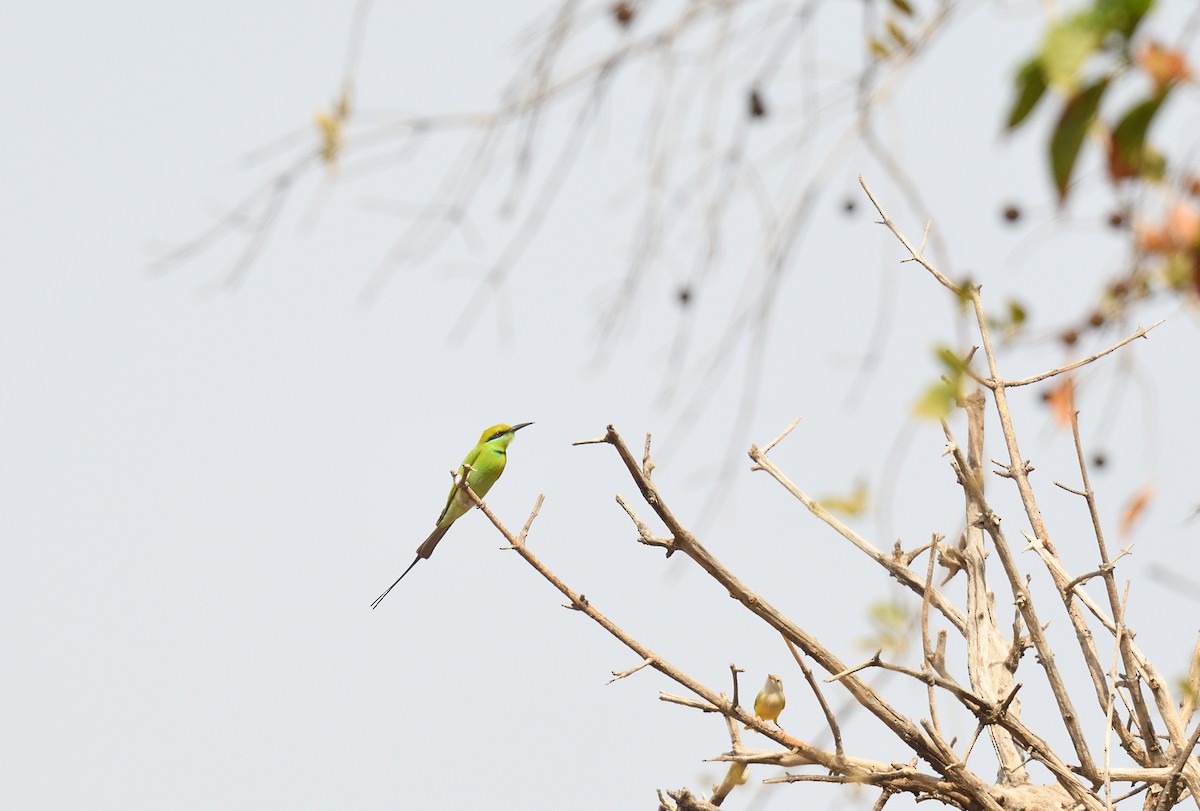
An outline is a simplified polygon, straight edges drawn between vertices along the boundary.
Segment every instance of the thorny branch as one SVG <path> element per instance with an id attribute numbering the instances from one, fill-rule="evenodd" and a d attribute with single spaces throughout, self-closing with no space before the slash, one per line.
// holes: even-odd
<path id="1" fill-rule="evenodd" d="M 723 566 L 678 519 L 650 477 L 653 467 L 648 436 L 639 460 L 611 425 L 601 437 L 576 444 L 608 444 L 616 451 L 644 501 L 667 530 L 658 537 L 625 497 L 616 497 L 637 528 L 639 542 L 686 555 L 742 605 L 781 634 L 812 687 L 835 738 L 835 752 L 826 752 L 772 728 L 772 739 L 788 748 L 778 752 L 746 752 L 732 732 L 733 751 L 717 758 L 735 764 L 822 765 L 827 775 L 791 774 L 768 782 L 824 781 L 865 783 L 884 789 L 877 806 L 901 791 L 967 809 L 1103 809 L 1142 792 L 1155 809 L 1166 809 L 1187 795 L 1200 805 L 1194 749 L 1200 728 L 1189 737 L 1180 733 L 1194 703 L 1182 714 L 1172 703 L 1162 678 L 1133 642 L 1133 633 L 1124 625 L 1124 601 L 1115 596 L 1114 558 L 1108 554 L 1083 458 L 1077 418 L 1073 424 L 1084 488 L 1074 491 L 1087 500 L 1101 560 L 1093 575 L 1104 580 L 1113 616 L 1109 617 L 1082 589 L 1087 577 L 1069 577 L 1058 557 L 1029 480 L 1032 467 L 1021 454 L 1005 389 L 1062 374 L 1100 359 L 1122 345 L 1032 379 L 1010 381 L 1000 376 L 978 287 L 953 282 L 909 242 L 862 181 L 886 226 L 940 284 L 972 305 L 988 369 L 986 377 L 972 376 L 990 393 L 1009 457 L 1000 474 L 1014 483 L 1032 528 L 1031 544 L 1046 565 L 1072 625 L 1106 722 L 1139 769 L 1114 768 L 1107 745 L 1102 767 L 1093 760 L 1082 723 L 1059 669 L 1033 594 L 984 491 L 983 394 L 966 396 L 961 404 L 968 414 L 969 442 L 965 454 L 945 422 L 946 452 L 966 498 L 967 528 L 952 565 L 967 572 L 969 610 L 964 614 L 934 585 L 932 574 L 939 539 L 908 554 L 900 546 L 889 556 L 846 526 L 798 487 L 759 448 L 751 446 L 752 469 L 766 471 L 813 514 L 921 598 L 922 668 L 885 662 L 879 653 L 860 666 L 847 667 L 835 654 Z M 882 723 L 918 758 L 908 766 L 870 764 L 845 754 L 838 723 L 803 658 L 810 657 Z M 1079 762 L 1067 763 L 1022 718 L 1014 676 L 1027 646 L 1032 646 Z M 663 694 L 663 699 L 706 712 L 721 712 L 730 725 L 749 713 L 719 694 L 693 682 L 597 614 L 588 614 L 642 656 L 644 662 L 689 688 L 699 699 Z M 928 685 L 931 720 L 909 720 L 858 674 L 869 667 L 895 671 Z M 933 692 L 936 687 L 974 715 L 979 723 L 964 754 L 958 756 L 942 731 Z M 1018 614 L 1010 640 L 1001 631 L 984 566 L 984 537 L 998 556 Z M 946 664 L 944 631 L 934 649 L 929 628 L 931 608 L 968 640 L 970 687 L 958 684 Z M 1082 604 L 1112 635 L 1127 672 L 1121 679 L 1104 671 Z M 987 729 L 1002 768 L 994 785 L 967 766 L 975 741 Z M 1148 705 L 1140 698 L 1143 683 L 1150 689 L 1167 732 L 1167 749 L 1159 741 Z M 1026 756 L 1046 767 L 1057 782 L 1051 785 L 1033 784 L 1025 768 Z M 717 807 L 683 790 L 659 795 L 671 799 L 672 807 Z M 731 768 L 714 795 L 720 801 L 745 777 L 744 770 Z M 1113 780 L 1142 784 L 1118 798 L 1111 796 Z M 555 579 L 524 548 L 512 545 L 552 583 Z M 1116 695 L 1130 708 L 1129 724 L 1113 709 Z M 920 575 L 910 567 L 923 550 L 930 555 Z M 767 445 L 769 451 L 799 424 L 797 419 Z M 592 606 L 572 595 L 572 607 L 594 613 Z M 918 771 L 916 761 L 923 760 L 935 774 Z"/>
<path id="2" fill-rule="evenodd" d="M 652 482 L 649 435 L 640 465 L 611 425 L 600 441 L 615 447 L 648 505 L 668 529 L 669 537 L 656 537 L 627 500 L 617 498 L 636 525 L 640 543 L 683 552 L 745 607 L 781 633 L 813 689 L 835 738 L 835 752 L 819 750 L 758 720 L 738 703 L 703 685 L 636 640 L 569 587 L 530 551 L 525 541 L 542 502 L 540 496 L 522 531 L 514 536 L 473 492 L 467 491 L 522 559 L 567 597 L 568 606 L 597 623 L 640 657 L 640 664 L 614 674 L 614 681 L 652 667 L 700 698 L 663 696 L 668 700 L 724 716 L 734 738 L 730 773 L 738 782 L 747 763 L 824 766 L 830 775 L 790 775 L 776 780 L 863 783 L 884 788 L 876 808 L 901 791 L 967 808 L 1010 809 L 1013 786 L 995 787 L 971 772 L 945 741 L 933 700 L 935 686 L 969 709 L 998 741 L 1008 735 L 1055 775 L 1062 792 L 1047 794 L 1047 803 L 1063 801 L 1065 791 L 1082 809 L 1100 809 L 1099 798 L 1071 776 L 1076 772 L 1091 782 L 1124 781 L 1156 787 L 1153 808 L 1166 809 L 1186 794 L 1200 807 L 1200 766 L 1194 754 L 1200 727 L 1186 734 L 1196 702 L 1194 693 L 1177 706 L 1163 677 L 1135 644 L 1113 571 L 1119 556 L 1109 555 L 1084 459 L 1077 416 L 1071 419 L 1083 489 L 1097 544 L 1099 563 L 1093 572 L 1104 584 L 1110 616 L 1085 594 L 1082 578 L 1067 575 L 1039 508 L 1018 443 L 1005 390 L 1063 375 L 1097 361 L 1159 326 L 1144 327 L 1099 353 L 1031 377 L 1005 380 L 999 373 L 979 290 L 943 274 L 885 213 L 865 180 L 859 180 L 887 227 L 920 266 L 950 292 L 971 303 L 988 365 L 988 376 L 970 374 L 991 392 L 1010 460 L 1002 473 L 1015 483 L 1034 533 L 1029 540 L 1055 583 L 1108 724 L 1137 768 L 1097 767 L 1022 572 L 986 499 L 974 436 L 965 458 L 946 427 L 954 469 L 968 501 L 968 539 L 990 537 L 1080 763 L 1067 765 L 1021 721 L 1014 690 L 982 689 L 976 674 L 997 665 L 998 634 L 973 619 L 995 607 L 980 567 L 966 574 L 975 591 L 965 614 L 932 584 L 935 542 L 923 576 L 910 568 L 911 559 L 883 553 L 807 496 L 766 455 L 796 426 L 795 422 L 763 449 L 751 448 L 754 469 L 766 471 L 817 517 L 877 563 L 922 601 L 922 668 L 917 670 L 872 659 L 867 665 L 889 668 L 929 685 L 931 723 L 906 718 L 809 633 L 782 614 L 720 564 L 675 517 Z M 577 28 L 579 1 L 569 0 L 554 18 L 530 68 L 495 111 L 440 118 L 399 119 L 346 136 L 353 113 L 351 93 L 368 2 L 360 2 L 339 99 L 319 123 L 318 137 L 286 167 L 204 233 L 161 259 L 160 270 L 185 261 L 229 233 L 247 231 L 246 244 L 225 282 L 236 284 L 261 251 L 298 178 L 318 164 L 333 165 L 349 148 L 411 140 L 437 128 L 460 128 L 482 134 L 381 268 L 370 288 L 372 292 L 405 260 L 427 255 L 465 219 L 506 127 L 517 131 L 511 199 L 517 199 L 532 176 L 533 155 L 546 106 L 583 86 L 591 91 L 546 183 L 534 197 L 515 234 L 480 283 L 485 292 L 503 284 L 532 233 L 540 227 L 619 64 L 652 54 L 675 60 L 682 34 L 701 19 L 717 20 L 718 34 L 708 55 L 717 63 L 730 47 L 731 12 L 726 3 L 695 3 L 669 28 L 626 38 L 618 49 L 595 62 L 565 73 L 556 72 L 570 33 Z M 724 149 L 710 149 L 710 163 L 674 189 L 666 186 L 664 161 L 674 139 L 651 135 L 652 179 L 644 231 L 616 304 L 628 304 L 671 227 L 668 214 L 696 189 L 707 191 L 701 217 L 709 238 L 702 250 L 700 280 L 718 252 L 718 222 L 732 190 L 759 189 L 756 166 L 744 154 L 745 123 Z M 938 773 L 933 776 L 907 766 L 846 756 L 837 724 L 802 657 L 810 656 Z M 762 202 L 767 227 L 762 292 L 743 315 L 732 320 L 729 334 L 762 328 L 826 170 L 829 160 L 797 198 Z M 983 631 L 968 689 L 947 675 L 928 641 L 930 608 L 965 637 Z M 860 136 L 919 209 L 915 191 L 872 130 L 868 108 L 888 89 L 875 82 L 876 62 L 861 77 L 857 99 Z M 805 2 L 753 84 L 758 105 L 796 30 L 808 24 L 817 3 Z M 1120 680 L 1104 672 L 1081 603 L 1112 636 L 1125 673 Z M 943 2 L 903 51 L 904 63 L 929 42 L 954 6 Z M 741 752 L 735 722 L 748 724 L 785 749 L 773 752 Z M 720 805 L 682 790 L 660 794 L 664 807 L 712 809 Z M 1024 782 L 1023 765 L 996 745 L 1007 781 Z M 1114 709 L 1116 695 L 1129 707 L 1127 724 Z M 792 151 L 809 136 L 804 132 L 782 145 Z M 844 138 L 829 154 L 836 158 L 847 142 Z M 446 227 L 430 231 L 430 218 Z M 1011 647 L 1022 645 L 1018 628 Z"/>
<path id="3" fill-rule="evenodd" d="M 666 526 L 674 541 L 675 549 L 684 553 L 726 589 L 731 596 L 778 631 L 788 640 L 830 673 L 842 673 L 848 669 L 831 651 L 742 582 L 720 563 L 675 516 L 659 493 L 656 485 L 642 474 L 642 467 L 613 427 L 609 426 L 604 436 L 588 443 L 602 442 L 612 445 L 647 503 Z M 839 680 L 860 704 L 878 718 L 947 780 L 954 773 L 959 785 L 978 807 L 997 811 L 1000 807 L 982 779 L 958 767 L 957 760 L 944 743 L 933 738 L 889 704 L 869 684 L 849 673 Z M 821 764 L 840 772 L 834 759 Z M 752 449 L 752 457 L 759 452 Z"/>
<path id="4" fill-rule="evenodd" d="M 639 540 L 685 553 L 746 608 L 780 632 L 812 686 L 837 743 L 833 752 L 814 747 L 758 719 L 736 701 L 692 678 L 611 621 L 585 597 L 573 591 L 530 551 L 524 540 L 541 503 L 540 497 L 521 534 L 514 537 L 479 499 L 477 503 L 521 557 L 569 599 L 567 606 L 586 615 L 640 656 L 640 664 L 615 674 L 619 679 L 650 666 L 687 689 L 695 698 L 662 693 L 661 699 L 704 712 L 722 714 L 730 728 L 731 751 L 713 759 L 733 764 L 708 800 L 685 789 L 659 793 L 674 808 L 714 808 L 745 779 L 745 764 L 786 766 L 821 765 L 829 774 L 792 774 L 766 782 L 803 782 L 822 781 L 874 785 L 887 794 L 906 793 L 965 809 L 1079 809 L 1101 811 L 1107 805 L 1095 791 L 1102 782 L 1125 781 L 1143 785 L 1108 803 L 1114 803 L 1152 787 L 1149 797 L 1159 804 L 1192 795 L 1190 771 L 1195 769 L 1194 737 L 1173 742 L 1171 763 L 1126 770 L 1106 763 L 1101 778 L 1094 764 L 1068 764 L 1061 760 L 1049 743 L 1020 718 L 1015 683 L 993 698 L 958 683 L 947 671 L 944 661 L 924 644 L 925 662 L 920 670 L 884 661 L 877 655 L 859 667 L 847 667 L 831 651 L 728 571 L 677 518 L 647 474 L 653 467 L 647 446 L 637 458 L 611 425 L 602 437 L 575 444 L 605 444 L 613 446 L 644 500 L 669 532 L 667 538 L 656 538 L 625 498 L 618 499 L 638 528 Z M 890 728 L 908 750 L 933 768 L 933 775 L 916 768 L 855 757 L 844 753 L 838 724 L 802 659 L 810 656 L 861 704 Z M 965 755 L 957 755 L 936 723 L 910 721 L 856 674 L 871 666 L 898 672 L 944 692 L 977 717 L 979 724 Z M 998 745 L 1004 735 L 1055 776 L 1056 785 L 1029 784 L 1022 765 L 1007 770 L 1007 778 L 993 785 L 966 766 L 975 739 L 986 728 Z M 997 548 L 1008 548 L 994 513 L 982 495 L 982 436 L 973 438 L 968 461 L 947 428 L 948 452 L 979 523 Z M 1019 607 L 1025 598 L 1025 625 L 1036 648 L 1041 627 L 1022 578 L 1009 576 Z M 785 748 L 776 751 L 744 750 L 735 724 L 745 723 Z M 768 471 L 812 510 L 815 506 L 758 448 L 750 449 L 755 469 Z M 928 561 L 914 588 L 927 610 L 938 605 Z M 915 556 L 879 556 L 881 566 L 900 581 Z M 1012 643 L 999 645 L 1006 667 L 1017 668 L 1009 648 L 1022 644 L 1018 625 Z M 940 615 L 952 625 L 958 611 L 946 601 Z M 849 531 L 827 520 L 844 538 Z M 738 669 L 732 665 L 736 698 Z M 937 543 L 928 546 L 929 555 L 937 554 Z M 1083 775 L 1093 786 L 1089 789 L 1076 775 Z"/>
<path id="5" fill-rule="evenodd" d="M 613 676 L 622 679 L 649 666 L 685 688 L 691 695 L 660 694 L 662 700 L 726 718 L 732 750 L 713 759 L 732 764 L 709 800 L 684 789 L 659 793 L 667 808 L 714 808 L 745 779 L 745 764 L 824 767 L 828 774 L 790 774 L 769 782 L 823 781 L 874 785 L 884 790 L 879 803 L 900 792 L 970 810 L 1009 811 L 1050 808 L 1100 811 L 1144 792 L 1146 808 L 1165 809 L 1187 796 L 1200 805 L 1200 763 L 1193 752 L 1199 732 L 1183 734 L 1194 703 L 1180 712 L 1161 676 L 1135 644 L 1124 620 L 1125 601 L 1115 594 L 1115 558 L 1108 554 L 1081 448 L 1077 418 L 1073 423 L 1083 487 L 1071 490 L 1085 499 L 1096 535 L 1099 563 L 1092 575 L 1105 583 L 1111 617 L 1083 590 L 1086 577 L 1069 577 L 1057 553 L 1029 480 L 1032 467 L 1021 454 L 1005 389 L 1023 383 L 1000 376 L 978 287 L 952 282 L 911 245 L 863 184 L 885 223 L 909 251 L 911 260 L 927 269 L 939 283 L 972 305 L 988 375 L 973 377 L 990 394 L 1009 458 L 998 473 L 1015 485 L 1033 532 L 1026 535 L 1049 573 L 1072 626 L 1106 724 L 1137 768 L 1114 766 L 1107 745 L 1102 766 L 1092 758 L 1084 726 L 1055 658 L 1066 653 L 1053 647 L 1045 633 L 1047 625 L 994 509 L 985 496 L 983 416 L 987 403 L 981 391 L 962 398 L 968 424 L 968 445 L 965 452 L 945 421 L 946 453 L 966 500 L 967 526 L 951 565 L 964 571 L 968 582 L 967 612 L 960 610 L 932 580 L 940 537 L 912 552 L 885 553 L 837 519 L 788 478 L 762 449 L 750 447 L 752 470 L 764 470 L 818 518 L 921 599 L 922 662 L 919 669 L 884 661 L 879 653 L 857 667 L 848 667 L 833 651 L 726 568 L 677 517 L 654 481 L 649 435 L 638 457 L 610 424 L 601 437 L 575 444 L 605 444 L 614 448 L 644 502 L 666 530 L 658 535 L 624 496 L 616 498 L 635 525 L 640 543 L 682 553 L 743 606 L 782 635 L 818 699 L 836 743 L 834 752 L 821 749 L 760 720 L 740 704 L 734 665 L 734 700 L 692 678 L 606 617 L 585 597 L 573 591 L 530 551 L 525 541 L 541 498 L 519 536 L 513 536 L 478 498 L 478 504 L 524 560 L 568 598 L 567 607 L 586 615 L 637 654 L 640 663 Z M 845 753 L 839 725 L 804 660 L 809 657 L 896 737 L 912 763 L 881 763 Z M 1077 759 L 1070 764 L 1022 717 L 1015 678 L 1025 648 L 1032 647 Z M 872 667 L 899 673 L 927 685 L 931 720 L 908 718 L 859 674 Z M 956 751 L 939 722 L 935 689 L 975 716 L 977 726 L 963 754 Z M 929 624 L 939 617 L 967 640 L 969 685 L 958 683 L 945 660 L 945 630 L 934 648 Z M 984 563 L 989 551 L 997 556 L 1018 617 L 1009 635 L 1001 630 Z M 969 766 L 976 740 L 987 731 L 1002 769 L 994 783 Z M 1114 636 L 1114 647 L 1126 669 L 1123 675 L 1103 669 L 1087 614 Z M 746 724 L 784 748 L 770 751 L 745 750 L 736 724 Z M 1050 785 L 1034 784 L 1025 767 L 1029 759 L 1043 765 L 1055 779 Z M 1120 798 L 1111 794 L 1114 780 L 1139 784 Z M 1054 373 L 1064 373 L 1108 354 L 1100 353 Z M 920 573 L 911 568 L 922 551 L 930 556 Z M 784 440 L 799 422 L 793 421 L 767 448 Z M 1158 719 L 1142 696 L 1143 686 L 1151 691 Z M 1156 720 L 1167 728 L 1164 737 L 1155 732 Z M 1116 698 L 1127 707 L 1127 716 L 1116 710 Z"/>
<path id="6" fill-rule="evenodd" d="M 513 534 L 469 487 L 466 492 L 509 543 L 508 548 L 516 552 L 534 569 L 568 599 L 566 607 L 584 614 L 642 658 L 643 663 L 634 669 L 650 666 L 698 696 L 699 700 L 667 694 L 662 695 L 663 700 L 708 712 L 717 712 L 734 721 L 747 725 L 783 746 L 785 750 L 764 752 L 743 752 L 715 758 L 721 760 L 791 766 L 818 764 L 842 776 L 842 783 L 890 784 L 886 776 L 896 773 L 895 765 L 818 749 L 757 718 L 753 713 L 695 679 L 644 645 L 598 610 L 588 598 L 574 591 L 529 550 L 524 537 L 541 507 L 543 497 L 539 496 L 521 534 Z M 957 793 L 938 788 L 938 781 L 913 769 L 901 771 L 899 783 L 910 786 L 926 786 L 930 792 L 941 791 L 958 798 Z M 994 802 L 984 802 L 979 807 L 1002 811 Z"/>
<path id="7" fill-rule="evenodd" d="M 1113 635 L 1128 673 L 1123 681 L 1131 700 L 1136 727 L 1131 729 L 1110 714 L 1107 721 L 1118 734 L 1127 753 L 1142 766 L 1160 766 L 1165 763 L 1163 750 L 1141 692 L 1143 682 L 1152 690 L 1161 720 L 1166 724 L 1172 751 L 1182 751 L 1185 738 L 1180 716 L 1161 678 L 1133 642 L 1134 634 L 1123 626 L 1123 603 L 1117 595 L 1113 567 L 1116 561 L 1108 555 L 1086 469 L 1076 414 L 1072 419 L 1073 431 L 1084 487 L 1074 491 L 1086 499 L 1098 544 L 1100 563 L 1096 573 L 1104 580 L 1113 616 L 1109 620 L 1078 586 L 1082 578 L 1069 578 L 1061 565 L 1029 480 L 1030 467 L 1020 452 L 1005 389 L 1029 384 L 1071 371 L 1099 359 L 1154 328 L 1141 328 L 1114 346 L 1082 360 L 1030 378 L 1006 381 L 999 373 L 979 288 L 953 282 L 920 253 L 885 212 L 863 177 L 859 181 L 887 226 L 909 253 L 910 259 L 925 268 L 937 281 L 972 306 L 988 367 L 988 378 L 974 377 L 990 391 L 1010 458 L 1001 474 L 1015 483 L 1033 531 L 1032 544 L 1048 568 L 1075 631 L 1080 650 L 1095 685 L 1098 705 L 1109 714 L 1112 710 L 1111 692 L 1121 685 L 1108 683 L 1086 621 L 1075 602 L 1078 598 Z M 1081 727 L 1034 612 L 1032 598 L 1000 530 L 998 518 L 983 500 L 981 482 L 946 430 L 960 483 L 970 498 L 978 500 L 982 508 L 976 523 L 986 529 L 1003 563 L 1009 583 L 1031 637 L 1080 760 L 1079 771 L 1096 783 L 1111 778 L 1111 772 L 1101 776 L 1091 759 Z M 1176 763 L 1193 796 L 1200 780 L 1200 765 L 1186 756 Z"/>

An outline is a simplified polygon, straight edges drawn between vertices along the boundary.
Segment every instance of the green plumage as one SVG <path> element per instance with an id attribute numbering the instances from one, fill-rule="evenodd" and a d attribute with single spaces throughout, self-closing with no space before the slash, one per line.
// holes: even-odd
<path id="1" fill-rule="evenodd" d="M 452 486 L 445 505 L 439 516 L 434 530 L 418 548 L 413 562 L 389 588 L 372 603 L 372 608 L 376 607 L 416 564 L 419 560 L 430 557 L 437 545 L 453 523 L 475 505 L 468 495 L 457 484 L 465 470 L 467 483 L 471 491 L 481 498 L 487 494 L 503 472 L 507 461 L 507 449 L 517 431 L 533 423 L 522 423 L 512 426 L 501 424 L 493 425 L 483 432 L 478 442 L 468 453 L 456 473 L 456 484 Z"/>

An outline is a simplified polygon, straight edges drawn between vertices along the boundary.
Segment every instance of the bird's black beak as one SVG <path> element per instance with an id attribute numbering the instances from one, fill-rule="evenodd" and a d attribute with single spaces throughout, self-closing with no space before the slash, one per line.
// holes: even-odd
<path id="1" fill-rule="evenodd" d="M 513 426 L 509 429 L 509 433 L 514 433 L 522 428 L 535 424 L 531 422 L 525 422 Z"/>

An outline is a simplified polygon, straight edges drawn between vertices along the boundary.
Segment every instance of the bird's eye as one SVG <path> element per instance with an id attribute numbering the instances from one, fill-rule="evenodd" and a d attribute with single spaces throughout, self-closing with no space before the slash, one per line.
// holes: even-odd
<path id="1" fill-rule="evenodd" d="M 497 439 L 503 436 L 507 432 L 503 431 L 498 431 L 492 435 L 489 440 L 490 441 Z"/>

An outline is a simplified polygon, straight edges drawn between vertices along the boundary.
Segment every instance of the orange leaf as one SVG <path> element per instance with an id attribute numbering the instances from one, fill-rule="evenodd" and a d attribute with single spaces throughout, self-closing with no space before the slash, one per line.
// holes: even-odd
<path id="1" fill-rule="evenodd" d="M 1111 135 L 1106 135 L 1105 140 L 1105 145 L 1108 161 L 1108 170 L 1110 179 L 1114 181 L 1137 177 L 1139 173 L 1131 160 L 1118 149 Z"/>
<path id="2" fill-rule="evenodd" d="M 1073 380 L 1067 376 L 1059 385 L 1047 392 L 1044 398 L 1050 408 L 1055 421 L 1060 427 L 1070 427 L 1074 411 Z"/>
<path id="3" fill-rule="evenodd" d="M 1170 253 L 1175 247 L 1164 229 L 1152 225 L 1140 224 L 1134 228 L 1135 245 L 1140 252 L 1165 254 Z"/>
<path id="4" fill-rule="evenodd" d="M 1123 536 L 1128 534 L 1139 519 L 1154 496 L 1154 487 L 1152 483 L 1146 483 L 1129 501 L 1122 512 L 1119 528 L 1119 534 Z"/>
<path id="5" fill-rule="evenodd" d="M 1181 248 L 1194 246 L 1200 238 L 1200 215 L 1194 207 L 1185 202 L 1180 202 L 1173 208 L 1168 217 L 1166 227 L 1167 236 L 1174 246 Z"/>
<path id="6" fill-rule="evenodd" d="M 1179 50 L 1165 48 L 1156 42 L 1150 42 L 1138 50 L 1135 58 L 1138 65 L 1148 73 L 1158 88 L 1186 79 L 1189 73 L 1185 55 Z"/>

